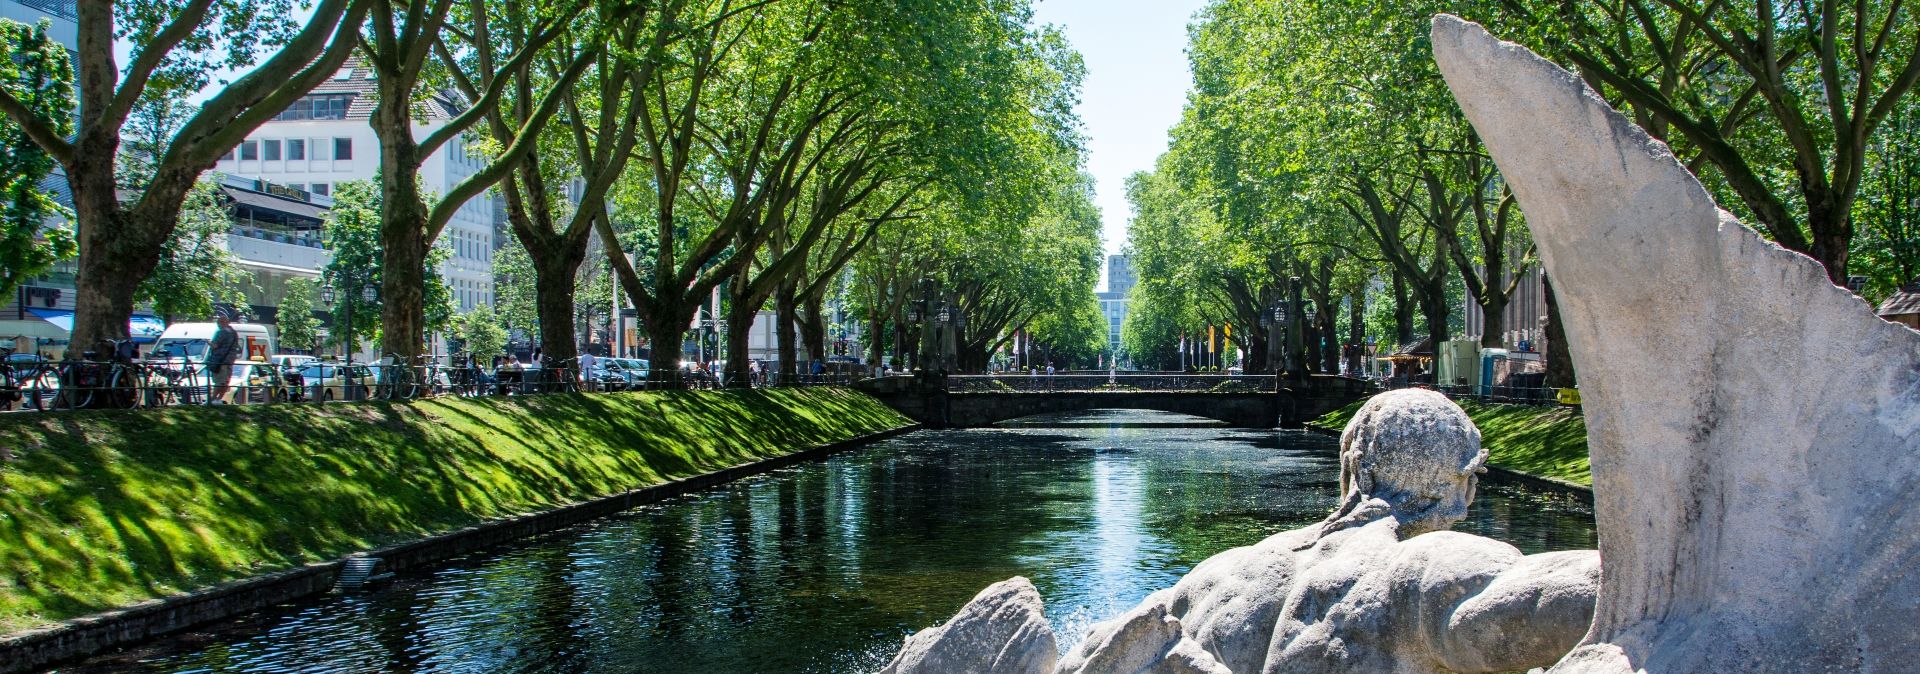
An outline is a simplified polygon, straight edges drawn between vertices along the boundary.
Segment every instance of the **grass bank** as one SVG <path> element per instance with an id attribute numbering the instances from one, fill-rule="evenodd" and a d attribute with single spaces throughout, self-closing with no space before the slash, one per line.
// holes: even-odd
<path id="1" fill-rule="evenodd" d="M 595 394 L 286 406 L 243 406 L 0 416 L 0 627 L 2 633 L 467 526 L 652 485 L 906 425 L 910 421 L 865 395 L 838 389 Z"/>
<path id="2" fill-rule="evenodd" d="M 1489 463 L 1503 468 L 1589 486 L 1591 481 L 1585 421 L 1578 408 L 1490 404 L 1456 400 L 1483 433 L 1483 445 L 1489 450 Z M 1343 429 L 1365 400 L 1337 410 L 1315 420 L 1316 425 L 1336 429 Z"/>

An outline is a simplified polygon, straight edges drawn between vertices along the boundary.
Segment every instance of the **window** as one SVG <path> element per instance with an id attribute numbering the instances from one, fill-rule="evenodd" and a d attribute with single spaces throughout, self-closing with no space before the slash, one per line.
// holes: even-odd
<path id="1" fill-rule="evenodd" d="M 352 138 L 333 138 L 334 160 L 350 160 L 353 158 L 352 143 Z"/>
<path id="2" fill-rule="evenodd" d="M 331 145 L 323 139 L 314 139 L 311 144 L 313 159 L 323 161 L 332 159 L 330 153 Z"/>
<path id="3" fill-rule="evenodd" d="M 281 152 L 282 145 L 280 140 L 276 139 L 261 141 L 265 161 L 278 161 L 282 159 Z"/>
<path id="4" fill-rule="evenodd" d="M 343 67 L 337 71 L 335 75 L 332 79 L 337 80 L 350 80 L 354 69 L 347 67 Z"/>
<path id="5" fill-rule="evenodd" d="M 326 183 L 313 183 L 310 187 L 310 191 L 312 194 L 325 195 L 330 195 L 330 186 Z"/>
<path id="6" fill-rule="evenodd" d="M 286 141 L 286 155 L 288 160 L 305 160 L 305 139 L 290 139 Z"/>
<path id="7" fill-rule="evenodd" d="M 244 161 L 256 160 L 259 158 L 258 153 L 258 145 L 256 141 L 243 141 L 240 146 L 240 159 Z"/>
<path id="8" fill-rule="evenodd" d="M 313 120 L 334 120 L 345 119 L 347 110 L 353 100 L 354 94 L 310 94 L 297 100 L 286 109 L 274 117 L 275 120 L 284 121 Z"/>
<path id="9" fill-rule="evenodd" d="M 221 157 L 221 161 L 232 161 L 235 157 L 235 150 L 231 148 Z"/>

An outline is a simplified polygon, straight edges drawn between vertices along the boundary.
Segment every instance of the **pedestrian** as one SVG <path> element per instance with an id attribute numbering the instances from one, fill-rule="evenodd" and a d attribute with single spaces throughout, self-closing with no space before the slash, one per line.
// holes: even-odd
<path id="1" fill-rule="evenodd" d="M 213 390 L 209 398 L 209 404 L 218 405 L 228 404 L 225 398 L 230 388 L 229 380 L 232 374 L 233 365 L 238 356 L 238 334 L 232 327 L 230 317 L 223 311 L 216 315 L 217 327 L 208 349 L 205 366 Z"/>
<path id="2" fill-rule="evenodd" d="M 1051 361 L 1049 361 L 1046 367 L 1046 373 L 1047 377 L 1046 384 L 1049 389 L 1053 388 L 1054 384 L 1054 380 L 1055 368 Z"/>
<path id="3" fill-rule="evenodd" d="M 591 392 L 593 388 L 596 360 L 596 356 L 590 351 L 583 351 L 577 360 L 579 371 L 577 375 L 587 391 Z"/>

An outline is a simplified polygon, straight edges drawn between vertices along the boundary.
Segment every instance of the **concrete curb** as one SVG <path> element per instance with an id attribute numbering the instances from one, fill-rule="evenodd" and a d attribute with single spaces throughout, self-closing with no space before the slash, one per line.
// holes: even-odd
<path id="1" fill-rule="evenodd" d="M 1590 487 L 1559 479 L 1537 475 L 1492 465 L 1487 465 L 1488 474 L 1500 480 L 1520 483 L 1539 490 L 1565 494 L 1576 498 L 1589 505 L 1593 504 L 1593 493 Z M 1337 438 L 1340 434 L 1339 430 L 1313 424 L 1307 424 L 1306 429 L 1311 432 Z"/>
<path id="2" fill-rule="evenodd" d="M 59 622 L 51 625 L 0 636 L 0 674 L 33 671 L 289 601 L 329 592 L 347 559 L 368 556 L 381 558 L 385 569 L 398 572 L 425 566 L 465 554 L 559 529 L 643 505 L 840 452 L 922 428 L 916 423 L 733 467 L 525 515 L 486 522 L 442 534 L 354 554 L 341 559 L 266 574 Z"/>

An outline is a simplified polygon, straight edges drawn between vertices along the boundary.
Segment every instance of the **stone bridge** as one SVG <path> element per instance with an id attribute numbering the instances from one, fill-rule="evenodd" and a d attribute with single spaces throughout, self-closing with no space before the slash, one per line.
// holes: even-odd
<path id="1" fill-rule="evenodd" d="M 1373 393 L 1369 381 L 1317 374 L 1303 384 L 1276 386 L 1276 378 L 1268 376 L 1110 375 L 1075 374 L 1054 376 L 898 376 L 861 381 L 856 387 L 930 428 L 980 427 L 1027 416 L 1106 409 L 1140 409 L 1192 415 L 1216 420 L 1241 428 L 1298 427 L 1312 419 Z"/>

